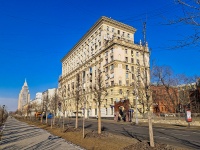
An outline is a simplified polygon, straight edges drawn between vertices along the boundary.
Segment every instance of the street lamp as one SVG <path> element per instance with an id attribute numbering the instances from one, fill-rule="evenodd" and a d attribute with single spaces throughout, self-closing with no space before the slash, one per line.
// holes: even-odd
<path id="1" fill-rule="evenodd" d="M 3 108 L 2 111 L 2 125 L 3 123 L 4 110 L 5 105 L 3 105 L 2 108 Z"/>

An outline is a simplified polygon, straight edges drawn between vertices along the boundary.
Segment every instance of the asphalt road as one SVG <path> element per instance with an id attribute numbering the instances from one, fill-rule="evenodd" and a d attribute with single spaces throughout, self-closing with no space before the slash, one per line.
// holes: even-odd
<path id="1" fill-rule="evenodd" d="M 45 130 L 38 128 L 34 126 L 31 126 L 23 122 L 21 122 L 13 118 L 9 117 L 6 122 L 5 125 L 2 138 L 0 142 L 0 149 L 3 150 L 67 150 L 83 150 L 80 147 L 72 144 L 59 137 L 55 136 L 52 135 Z"/>
<path id="2" fill-rule="evenodd" d="M 166 127 L 153 127 L 154 137 L 155 142 L 159 142 L 185 148 L 188 149 L 200 149 L 200 132 L 198 129 L 194 130 L 188 129 L 182 129 L 178 128 L 178 129 L 169 128 L 164 125 Z M 135 138 L 139 140 L 149 140 L 149 135 L 148 126 L 132 125 L 129 123 L 116 122 L 112 120 L 102 120 L 102 130 L 113 133 L 117 134 L 131 137 Z M 98 131 L 97 130 L 97 120 L 93 119 L 89 119 L 85 121 L 85 128 Z M 75 119 L 70 119 L 70 121 L 66 119 L 66 123 L 72 126 L 76 125 L 75 124 Z M 79 127 L 82 127 L 82 119 L 79 118 Z"/>

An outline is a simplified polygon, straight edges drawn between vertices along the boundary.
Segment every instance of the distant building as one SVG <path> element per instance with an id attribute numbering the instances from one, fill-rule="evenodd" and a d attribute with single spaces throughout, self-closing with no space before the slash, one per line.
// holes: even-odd
<path id="1" fill-rule="evenodd" d="M 180 111 L 183 112 L 187 109 L 191 110 L 192 113 L 200 113 L 200 79 L 198 79 L 197 82 L 187 84 L 179 86 L 179 91 L 180 107 Z"/>
<path id="2" fill-rule="evenodd" d="M 43 108 L 42 107 L 43 112 L 51 113 L 55 113 L 55 115 L 62 115 L 62 113 L 60 109 L 58 107 L 59 99 L 58 97 L 56 98 L 58 90 L 57 88 L 53 88 L 51 89 L 47 89 L 46 91 L 42 92 L 42 104 L 41 104 Z"/>
<path id="3" fill-rule="evenodd" d="M 179 88 L 173 87 L 166 87 L 162 85 L 151 85 L 152 96 L 153 106 L 153 111 L 155 114 L 168 113 L 175 113 L 177 112 L 177 108 L 179 104 L 178 89 Z"/>
<path id="4" fill-rule="evenodd" d="M 22 111 L 24 106 L 28 104 L 30 101 L 30 96 L 28 86 L 26 80 L 26 78 L 24 84 L 25 85 L 23 85 L 21 90 L 19 94 L 18 105 L 18 110 L 21 111 Z"/>
<path id="5" fill-rule="evenodd" d="M 42 92 L 38 92 L 37 94 L 36 92 L 36 97 L 30 101 L 31 106 L 32 104 L 40 106 L 39 105 L 41 106 L 42 104 Z"/>

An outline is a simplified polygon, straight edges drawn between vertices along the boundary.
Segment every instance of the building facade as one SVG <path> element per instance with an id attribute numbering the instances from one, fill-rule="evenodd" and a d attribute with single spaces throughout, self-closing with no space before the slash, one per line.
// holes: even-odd
<path id="1" fill-rule="evenodd" d="M 149 69 L 149 50 L 147 45 L 137 44 L 134 43 L 134 36 L 136 29 L 130 26 L 106 17 L 101 17 L 80 40 L 61 61 L 62 63 L 62 74 L 59 79 L 59 89 L 62 93 L 62 95 L 69 104 L 69 106 L 67 110 L 69 115 L 74 116 L 75 114 L 75 106 L 76 90 L 85 90 L 86 110 L 85 117 L 95 117 L 97 114 L 97 104 L 94 100 L 95 96 L 93 91 L 95 86 L 98 73 L 101 72 L 103 84 L 108 94 L 103 101 L 101 111 L 102 117 L 114 117 L 114 102 L 122 101 L 128 98 L 131 106 L 134 110 L 137 104 L 137 111 L 141 111 L 145 108 L 141 106 L 142 97 L 140 98 L 138 90 L 140 86 L 144 86 L 144 83 L 140 80 L 145 76 L 148 83 L 150 78 Z M 82 111 L 83 107 L 81 103 L 78 110 Z M 80 80 L 77 87 L 77 75 Z"/>
<path id="2" fill-rule="evenodd" d="M 28 86 L 26 81 L 25 79 L 24 85 L 23 85 L 21 90 L 19 94 L 18 105 L 18 110 L 21 111 L 22 111 L 24 106 L 28 104 L 30 101 L 30 96 Z"/>
<path id="3" fill-rule="evenodd" d="M 162 85 L 151 85 L 152 96 L 153 104 L 153 110 L 154 114 L 161 115 L 159 114 L 175 113 L 177 112 L 179 107 L 180 101 L 179 96 L 179 92 L 177 87 L 166 87 Z"/>
<path id="4" fill-rule="evenodd" d="M 178 89 L 179 87 L 179 91 L 180 107 L 180 112 L 186 112 L 184 111 L 190 109 L 192 113 L 200 113 L 200 79 L 198 79 L 197 82 L 192 83 L 179 86 Z"/>

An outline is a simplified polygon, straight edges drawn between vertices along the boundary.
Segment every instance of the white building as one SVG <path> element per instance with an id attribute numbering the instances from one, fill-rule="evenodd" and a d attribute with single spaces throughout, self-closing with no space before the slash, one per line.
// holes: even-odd
<path id="1" fill-rule="evenodd" d="M 42 99 L 43 111 L 46 111 L 46 109 L 48 113 L 55 113 L 57 117 L 58 116 L 62 116 L 63 114 L 58 108 L 59 99 L 58 94 L 58 89 L 56 88 L 51 88 L 53 89 L 48 89 L 42 93 Z M 56 110 L 56 112 L 52 112 L 55 110 Z"/>

